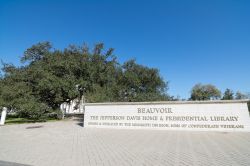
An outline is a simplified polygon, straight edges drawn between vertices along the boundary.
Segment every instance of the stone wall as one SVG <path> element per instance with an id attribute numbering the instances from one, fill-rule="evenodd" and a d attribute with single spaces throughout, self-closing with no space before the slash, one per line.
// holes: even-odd
<path id="1" fill-rule="evenodd" d="M 116 103 L 94 103 L 85 105 L 84 124 L 85 127 L 108 128 L 131 129 L 148 129 L 171 130 L 180 130 L 203 131 L 250 131 L 250 121 L 247 103 L 248 101 L 243 100 L 225 101 L 199 101 L 177 102 L 150 102 Z"/>

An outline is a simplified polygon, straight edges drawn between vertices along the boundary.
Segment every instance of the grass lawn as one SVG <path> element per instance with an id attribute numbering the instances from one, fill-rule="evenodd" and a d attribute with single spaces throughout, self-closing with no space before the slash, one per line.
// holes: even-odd
<path id="1" fill-rule="evenodd" d="M 5 124 L 17 124 L 30 123 L 41 122 L 45 122 L 43 121 L 36 121 L 25 118 L 16 118 L 12 117 L 8 118 L 8 116 L 5 122 Z M 49 122 L 54 121 L 58 121 L 58 119 L 46 119 L 46 122 L 51 121 Z"/>

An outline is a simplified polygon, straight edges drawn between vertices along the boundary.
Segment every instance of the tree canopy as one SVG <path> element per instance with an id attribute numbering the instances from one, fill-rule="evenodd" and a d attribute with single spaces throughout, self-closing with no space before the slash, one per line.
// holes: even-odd
<path id="1" fill-rule="evenodd" d="M 227 88 L 224 93 L 222 99 L 223 100 L 233 100 L 234 99 L 234 95 L 233 91 Z"/>
<path id="2" fill-rule="evenodd" d="M 240 91 L 237 91 L 235 95 L 235 99 L 238 100 L 245 99 L 249 99 L 250 97 L 250 95 L 248 94 L 241 93 Z"/>
<path id="3" fill-rule="evenodd" d="M 205 85 L 198 83 L 200 84 L 197 84 L 193 87 L 191 91 L 191 95 L 190 100 L 212 100 L 219 99 L 221 97 L 221 93 L 219 89 L 218 89 L 213 85 L 209 84 L 205 84 Z"/>
<path id="4" fill-rule="evenodd" d="M 52 47 L 51 43 L 47 42 L 42 42 L 32 46 L 26 50 L 21 58 L 22 66 L 16 66 L 4 63 L 2 69 L 3 75 L 0 79 L 0 105 L 16 111 L 21 115 L 29 116 L 31 118 L 39 118 L 48 113 L 58 110 L 61 103 L 66 102 L 84 95 L 88 102 L 142 101 L 165 100 L 170 99 L 166 93 L 168 82 L 164 82 L 157 69 L 137 64 L 135 60 L 129 60 L 123 64 L 118 63 L 116 56 L 113 53 L 114 49 L 105 49 L 103 43 L 96 44 L 92 50 L 85 44 L 82 46 L 71 45 L 63 50 L 60 50 Z"/>

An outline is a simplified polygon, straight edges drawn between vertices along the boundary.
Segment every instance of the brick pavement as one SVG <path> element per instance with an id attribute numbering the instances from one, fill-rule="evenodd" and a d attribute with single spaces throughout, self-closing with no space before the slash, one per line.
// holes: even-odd
<path id="1" fill-rule="evenodd" d="M 88 129 L 84 128 L 75 121 L 62 121 L 56 122 L 16 125 L 8 125 L 0 127 L 0 165 L 5 165 L 2 163 L 11 162 L 27 165 L 44 166 L 129 166 L 188 166 L 192 165 L 203 166 L 223 165 L 226 166 L 235 166 L 239 165 L 246 166 L 250 166 L 250 133 L 234 133 L 202 132 L 172 131 L 136 130 L 100 129 Z"/>

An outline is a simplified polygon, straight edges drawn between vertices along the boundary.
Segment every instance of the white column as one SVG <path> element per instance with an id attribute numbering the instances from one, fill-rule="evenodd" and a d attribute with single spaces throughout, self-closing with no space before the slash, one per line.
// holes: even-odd
<path id="1" fill-rule="evenodd" d="M 1 118 L 0 125 L 4 125 L 5 123 L 5 121 L 7 113 L 7 108 L 5 107 L 4 106 L 1 114 Z"/>

